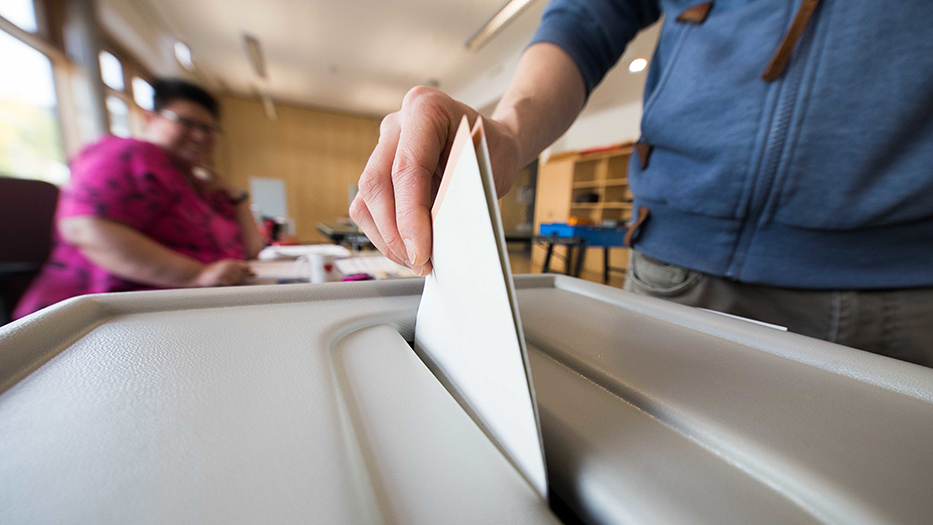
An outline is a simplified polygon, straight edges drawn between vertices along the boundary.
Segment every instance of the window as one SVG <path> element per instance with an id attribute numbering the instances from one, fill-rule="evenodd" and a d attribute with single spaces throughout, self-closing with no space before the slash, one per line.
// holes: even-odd
<path id="1" fill-rule="evenodd" d="M 119 59 L 112 54 L 106 51 L 102 51 L 99 55 L 99 59 L 101 71 L 102 79 L 105 85 L 117 91 L 123 91 L 125 87 L 124 82 L 124 76 L 122 64 Z"/>
<path id="2" fill-rule="evenodd" d="M 106 88 L 105 102 L 110 122 L 110 132 L 116 136 L 127 137 L 140 137 L 144 134 L 146 119 L 146 111 L 153 108 L 154 90 L 148 79 L 147 70 L 124 49 L 120 48 L 118 43 L 112 42 L 106 51 L 102 51 L 99 56 L 101 67 L 101 76 Z"/>
<path id="3" fill-rule="evenodd" d="M 180 41 L 176 41 L 174 45 L 174 50 L 176 58 L 181 65 L 187 69 L 192 71 L 194 70 L 191 52 L 187 45 Z"/>
<path id="4" fill-rule="evenodd" d="M 154 89 L 148 82 L 138 77 L 134 77 L 132 80 L 132 88 L 134 100 L 140 108 L 150 111 L 153 109 Z"/>
<path id="5" fill-rule="evenodd" d="M 38 28 L 36 14 L 34 4 L 32 0 L 0 0 L 0 15 L 4 18 L 26 31 L 35 33 Z"/>
<path id="6" fill-rule="evenodd" d="M 124 137 L 130 137 L 131 133 L 129 113 L 129 107 L 121 98 L 113 95 L 108 95 L 106 99 L 106 105 L 110 118 L 110 130 L 113 135 Z"/>
<path id="7" fill-rule="evenodd" d="M 5 32 L 0 31 L 0 60 L 4 72 L 16 72 L 16 74 L 0 74 L 0 175 L 38 179 L 61 185 L 68 180 L 69 175 L 62 143 L 62 137 L 57 110 L 57 100 L 51 62 L 48 57 Z M 0 4 L 5 8 L 14 3 L 3 0 Z"/>

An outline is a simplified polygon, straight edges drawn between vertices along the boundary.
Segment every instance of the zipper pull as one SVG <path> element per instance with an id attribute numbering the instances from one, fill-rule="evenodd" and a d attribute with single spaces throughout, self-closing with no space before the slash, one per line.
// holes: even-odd
<path id="1" fill-rule="evenodd" d="M 786 68 L 793 50 L 798 41 L 820 3 L 820 0 L 803 0 L 797 12 L 791 25 L 761 77 L 765 82 L 771 82 L 779 78 Z"/>

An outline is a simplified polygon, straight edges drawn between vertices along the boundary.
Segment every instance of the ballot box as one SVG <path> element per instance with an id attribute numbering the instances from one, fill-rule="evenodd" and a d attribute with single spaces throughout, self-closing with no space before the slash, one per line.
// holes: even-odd
<path id="1" fill-rule="evenodd" d="M 551 502 L 540 497 L 448 391 L 411 344 L 423 280 L 410 280 L 112 294 L 72 299 L 0 330 L 0 523 L 550 523 L 725 523 L 874 522 L 931 523 L 933 514 L 933 370 L 723 316 L 562 276 L 529 274 L 515 279 L 543 439 Z"/>

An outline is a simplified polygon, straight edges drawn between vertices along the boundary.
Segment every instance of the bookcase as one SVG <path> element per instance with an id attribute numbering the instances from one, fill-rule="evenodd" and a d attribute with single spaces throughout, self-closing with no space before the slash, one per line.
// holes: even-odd
<path id="1" fill-rule="evenodd" d="M 632 196 L 628 183 L 628 165 L 634 149 L 634 143 L 625 143 L 584 151 L 564 152 L 552 156 L 539 166 L 533 229 L 537 233 L 541 223 L 568 222 L 572 217 L 585 220 L 597 225 L 614 222 L 621 225 L 632 218 Z M 582 277 L 602 282 L 603 257 L 601 248 L 592 248 L 587 251 Z M 617 268 L 627 267 L 628 250 L 619 248 L 610 250 L 610 266 Z M 532 252 L 532 271 L 539 272 L 543 264 L 545 249 L 542 245 L 535 245 Z M 551 271 L 564 271 L 566 262 L 563 257 L 554 257 L 551 262 Z M 613 285 L 621 283 L 621 275 L 615 274 L 612 280 Z M 554 248 L 558 253 L 565 254 L 565 248 Z"/>

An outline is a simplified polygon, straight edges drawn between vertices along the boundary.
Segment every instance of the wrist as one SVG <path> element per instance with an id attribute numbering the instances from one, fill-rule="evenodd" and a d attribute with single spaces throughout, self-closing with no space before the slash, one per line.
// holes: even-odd
<path id="1" fill-rule="evenodd" d="M 208 266 L 208 264 L 195 261 L 192 261 L 185 273 L 187 274 L 182 286 L 188 288 L 203 287 L 202 278 Z"/>
<path id="2" fill-rule="evenodd" d="M 500 198 L 510 190 L 517 172 L 528 163 L 524 161 L 523 151 L 517 130 L 513 123 L 507 119 L 497 120 L 493 119 L 487 129 L 494 133 L 487 133 L 490 151 L 495 152 L 492 161 L 497 193 Z"/>

